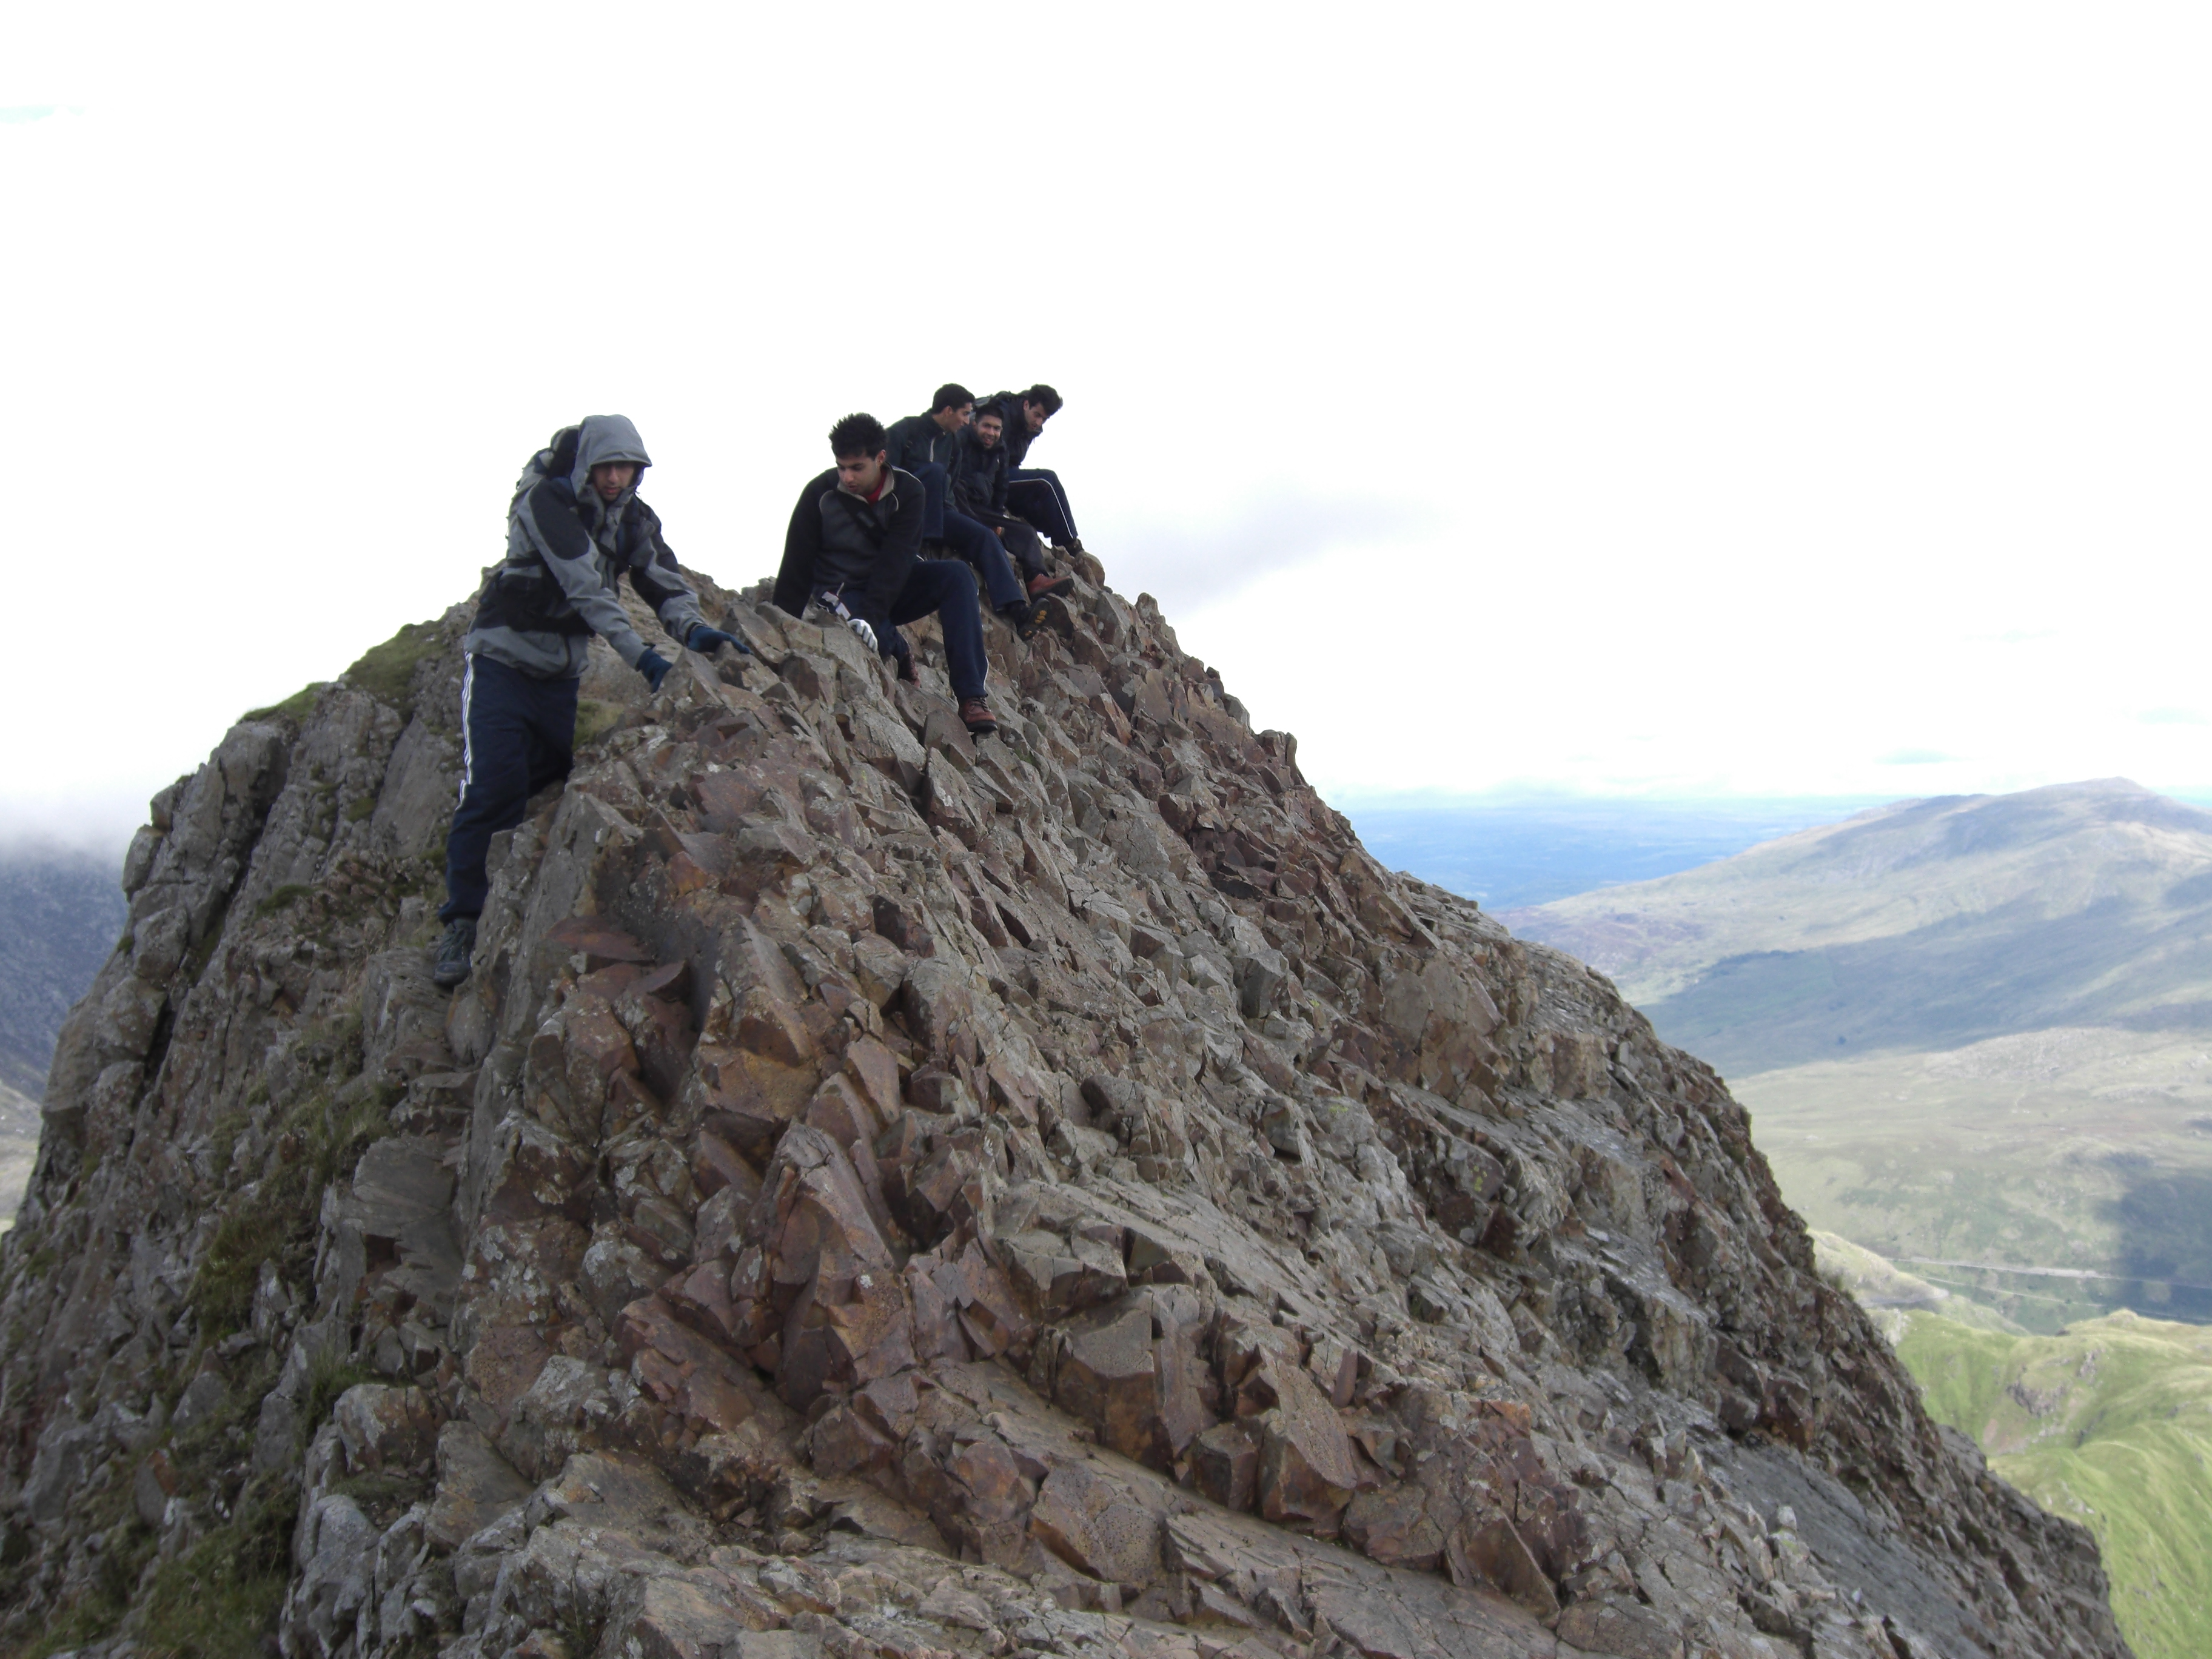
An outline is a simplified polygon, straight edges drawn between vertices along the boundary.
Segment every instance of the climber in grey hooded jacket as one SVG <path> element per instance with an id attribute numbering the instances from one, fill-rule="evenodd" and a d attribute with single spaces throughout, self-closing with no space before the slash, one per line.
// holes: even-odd
<path id="1" fill-rule="evenodd" d="M 636 482 L 650 462 L 634 423 L 622 416 L 595 416 L 561 432 L 526 465 L 511 502 L 507 557 L 488 579 L 464 650 L 497 659 L 534 677 L 574 678 L 583 672 L 590 635 L 600 635 L 623 660 L 656 684 L 665 665 L 632 629 L 616 587 L 624 573 L 673 638 L 684 642 L 702 621 L 696 598 L 662 537 L 659 517 L 636 494 Z M 610 463 L 634 467 L 633 480 L 610 500 L 592 486 L 592 469 Z"/>
<path id="2" fill-rule="evenodd" d="M 663 538 L 658 517 L 636 495 L 635 482 L 650 462 L 635 426 L 626 417 L 605 415 L 561 431 L 525 468 L 511 502 L 507 554 L 485 582 L 464 647 L 462 789 L 447 840 L 446 933 L 438 947 L 434 976 L 440 984 L 456 985 L 469 974 L 477 920 L 489 894 L 486 855 L 492 836 L 520 823 L 532 795 L 568 775 L 580 684 L 594 632 L 657 690 L 672 664 L 640 639 L 620 601 L 617 584 L 624 573 L 671 635 L 692 649 L 745 648 L 731 635 L 702 622 L 695 594 Z"/>

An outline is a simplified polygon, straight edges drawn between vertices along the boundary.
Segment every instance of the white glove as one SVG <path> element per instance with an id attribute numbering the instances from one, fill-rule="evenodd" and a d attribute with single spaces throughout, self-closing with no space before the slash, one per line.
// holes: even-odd
<path id="1" fill-rule="evenodd" d="M 872 629 L 866 620 L 858 617 L 850 617 L 848 622 L 851 629 L 865 644 L 872 653 L 880 654 L 878 639 Z"/>

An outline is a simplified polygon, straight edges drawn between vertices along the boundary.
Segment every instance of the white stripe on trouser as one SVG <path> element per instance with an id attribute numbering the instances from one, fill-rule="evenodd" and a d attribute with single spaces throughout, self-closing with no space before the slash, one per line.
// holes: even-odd
<path id="1" fill-rule="evenodd" d="M 461 694 L 461 723 L 463 733 L 463 762 L 458 800 L 464 802 L 472 777 L 473 762 L 473 737 L 471 714 L 476 653 L 467 653 L 465 657 L 465 672 Z"/>

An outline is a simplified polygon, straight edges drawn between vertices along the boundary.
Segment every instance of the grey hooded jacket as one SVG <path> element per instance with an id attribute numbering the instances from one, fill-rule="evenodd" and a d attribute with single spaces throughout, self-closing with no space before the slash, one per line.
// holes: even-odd
<path id="1" fill-rule="evenodd" d="M 647 647 L 629 622 L 616 587 L 623 572 L 679 645 L 702 618 L 696 597 L 662 537 L 659 518 L 636 495 L 635 482 L 612 502 L 603 502 L 588 481 L 593 465 L 629 461 L 642 471 L 651 464 L 633 422 L 622 416 L 594 416 L 562 432 L 524 468 L 510 506 L 507 553 L 487 578 L 465 647 L 541 678 L 575 678 L 583 672 L 590 634 L 598 633 L 633 668 Z"/>

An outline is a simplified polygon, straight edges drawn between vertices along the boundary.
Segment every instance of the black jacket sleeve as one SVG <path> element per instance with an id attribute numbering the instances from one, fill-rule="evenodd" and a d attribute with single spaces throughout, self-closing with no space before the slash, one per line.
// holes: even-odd
<path id="1" fill-rule="evenodd" d="M 910 471 L 916 462 L 927 462 L 928 444 L 921 429 L 928 417 L 910 416 L 895 422 L 888 429 L 886 447 L 888 464 L 895 468 Z M 927 422 L 933 429 L 934 422 Z"/>
<path id="2" fill-rule="evenodd" d="M 815 560 L 821 545 L 820 496 L 824 489 L 836 487 L 835 469 L 812 480 L 803 490 L 788 525 L 784 552 L 772 596 L 775 605 L 794 617 L 803 613 L 809 597 L 808 588 Z"/>

